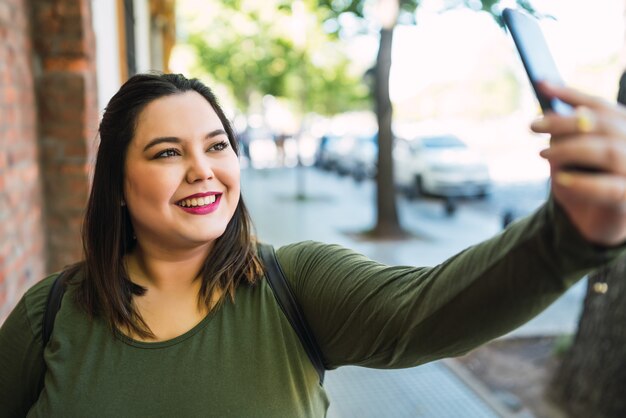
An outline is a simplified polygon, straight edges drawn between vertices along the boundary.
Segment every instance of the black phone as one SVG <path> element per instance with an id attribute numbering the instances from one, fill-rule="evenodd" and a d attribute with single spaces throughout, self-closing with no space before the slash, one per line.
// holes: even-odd
<path id="1" fill-rule="evenodd" d="M 563 85 L 562 79 L 536 18 L 522 11 L 506 8 L 502 14 L 503 20 L 513 39 L 522 62 L 543 112 L 550 111 L 565 115 L 573 114 L 573 108 L 569 105 L 558 99 L 545 97 L 538 89 L 536 84 L 540 81 L 547 81 L 557 85 Z"/>
<path id="2" fill-rule="evenodd" d="M 564 84 L 537 20 L 537 19 L 526 13 L 515 9 L 505 8 L 502 15 L 504 22 L 511 34 L 522 62 L 543 112 L 551 111 L 563 115 L 570 115 L 574 113 L 573 107 L 559 99 L 547 97 L 540 92 L 537 86 L 538 81 L 547 81 L 559 86 Z M 568 165 L 564 170 L 588 173 L 596 173 L 600 172 L 597 168 L 575 165 Z"/>

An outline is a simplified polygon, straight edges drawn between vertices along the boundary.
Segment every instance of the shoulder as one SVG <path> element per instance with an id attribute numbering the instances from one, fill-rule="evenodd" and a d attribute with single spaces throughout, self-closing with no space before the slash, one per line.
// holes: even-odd
<path id="1" fill-rule="evenodd" d="M 56 272 L 48 276 L 41 280 L 36 283 L 25 292 L 24 297 L 30 300 L 37 300 L 43 297 L 45 299 L 51 288 L 53 284 L 55 279 L 59 276 L 60 272 Z"/>
<path id="2" fill-rule="evenodd" d="M 353 250 L 337 244 L 330 244 L 313 241 L 304 241 L 283 246 L 276 250 L 277 258 L 282 268 L 288 276 L 294 275 L 309 274 L 314 272 L 321 273 L 332 271 L 340 266 L 344 268 L 357 265 L 364 263 L 369 264 L 374 262 L 365 256 Z"/>
<path id="3" fill-rule="evenodd" d="M 27 306 L 34 307 L 40 305 L 45 305 L 47 298 L 55 279 L 59 276 L 60 272 L 56 272 L 39 281 L 26 291 L 24 295 L 24 299 Z"/>
<path id="4" fill-rule="evenodd" d="M 56 273 L 52 274 L 38 282 L 25 292 L 22 301 L 25 312 L 32 331 L 34 335 L 40 335 L 43 316 L 45 310 L 47 299 L 55 279 L 57 278 L 60 273 Z"/>
<path id="5" fill-rule="evenodd" d="M 39 281 L 27 290 L 13 309 L 0 328 L 3 332 L 4 336 L 11 335 L 10 339 L 14 341 L 20 338 L 25 338 L 30 341 L 35 340 L 41 341 L 40 336 L 41 336 L 42 322 L 48 296 L 53 283 L 59 273 L 55 273 Z"/>
<path id="6" fill-rule="evenodd" d="M 352 251 L 337 244 L 330 244 L 314 241 L 303 241 L 282 246 L 276 249 L 276 254 L 281 265 L 290 265 L 313 260 L 317 258 L 325 258 L 334 254 L 348 252 Z"/>

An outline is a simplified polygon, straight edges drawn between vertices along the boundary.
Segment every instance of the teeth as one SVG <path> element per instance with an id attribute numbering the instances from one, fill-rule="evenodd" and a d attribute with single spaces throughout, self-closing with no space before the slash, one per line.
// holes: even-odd
<path id="1" fill-rule="evenodd" d="M 211 204 L 215 202 L 216 201 L 216 197 L 215 195 L 212 195 L 208 196 L 189 199 L 185 199 L 178 204 L 183 207 L 192 207 L 203 206 Z"/>

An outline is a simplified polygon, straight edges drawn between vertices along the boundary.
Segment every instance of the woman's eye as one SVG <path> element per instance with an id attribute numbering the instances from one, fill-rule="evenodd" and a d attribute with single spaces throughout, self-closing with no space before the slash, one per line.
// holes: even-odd
<path id="1" fill-rule="evenodd" d="M 227 149 L 229 146 L 229 142 L 227 141 L 223 141 L 212 145 L 209 149 L 209 151 L 221 151 Z"/>
<path id="2" fill-rule="evenodd" d="M 180 154 L 178 152 L 176 149 L 167 149 L 159 153 L 154 157 L 157 158 L 165 158 L 174 157 Z"/>

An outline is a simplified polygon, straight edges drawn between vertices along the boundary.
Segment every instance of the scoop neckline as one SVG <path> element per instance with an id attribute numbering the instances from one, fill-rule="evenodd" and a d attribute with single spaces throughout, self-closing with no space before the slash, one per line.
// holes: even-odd
<path id="1" fill-rule="evenodd" d="M 162 341 L 150 342 L 137 340 L 124 334 L 118 329 L 115 330 L 116 337 L 127 344 L 135 347 L 147 349 L 157 349 L 169 347 L 180 343 L 192 337 L 206 327 L 213 318 L 217 311 L 221 310 L 222 306 L 219 306 L 212 310 L 199 322 L 187 331 L 180 335 L 170 339 Z"/>

